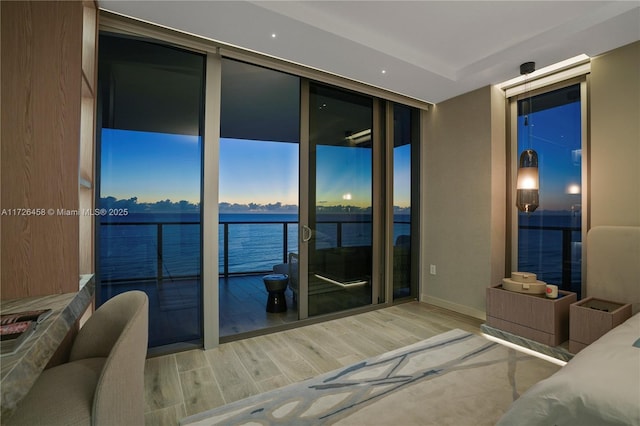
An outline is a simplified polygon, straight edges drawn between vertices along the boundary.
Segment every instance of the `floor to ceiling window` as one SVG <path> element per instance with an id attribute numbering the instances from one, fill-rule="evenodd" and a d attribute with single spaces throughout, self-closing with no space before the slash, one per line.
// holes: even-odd
<path id="1" fill-rule="evenodd" d="M 583 154 L 581 85 L 579 83 L 532 96 L 523 96 L 517 102 L 517 151 L 519 156 L 523 150 L 532 149 L 537 152 L 539 167 L 539 205 L 533 213 L 519 212 L 517 216 L 517 270 L 536 273 L 539 280 L 558 285 L 562 289 L 576 292 L 580 297 L 581 287 L 583 216 Z"/>
<path id="2" fill-rule="evenodd" d="M 224 337 L 280 325 L 298 320 L 295 278 L 286 265 L 298 250 L 298 193 L 300 117 L 300 79 L 292 75 L 229 59 L 222 59 L 221 119 L 219 173 L 219 304 L 220 336 Z M 284 295 L 287 310 L 280 312 L 268 312 L 266 308 L 269 295 L 263 281 L 263 276 L 272 273 L 275 265 L 281 265 L 278 271 L 291 275 Z"/>
<path id="3" fill-rule="evenodd" d="M 164 45 L 101 33 L 99 42 L 98 149 L 98 172 L 97 205 L 101 210 L 96 222 L 97 304 L 101 304 L 117 294 L 130 290 L 142 290 L 149 296 L 149 347 L 189 342 L 200 346 L 203 334 L 201 290 L 201 222 L 202 124 L 205 59 L 202 55 Z"/>
<path id="4" fill-rule="evenodd" d="M 295 75 L 296 67 L 276 63 L 273 70 L 268 60 L 251 61 L 252 56 L 223 51 L 205 43 L 185 42 L 193 50 L 177 48 L 175 44 L 107 32 L 100 33 L 96 205 L 109 213 L 97 218 L 96 247 L 97 305 L 124 291 L 138 289 L 147 292 L 150 304 L 149 347 L 215 344 L 274 329 L 290 328 L 295 322 L 417 296 L 418 254 L 419 109 L 382 99 L 377 90 L 339 87 L 344 81 L 313 73 L 301 67 L 301 77 Z M 273 288 L 262 278 L 268 274 L 286 274 L 288 281 L 284 291 L 285 310 L 271 311 Z"/>

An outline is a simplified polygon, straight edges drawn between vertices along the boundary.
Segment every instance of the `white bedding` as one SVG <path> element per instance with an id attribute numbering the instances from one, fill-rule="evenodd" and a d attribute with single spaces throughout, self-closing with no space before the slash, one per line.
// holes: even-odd
<path id="1" fill-rule="evenodd" d="M 609 332 L 580 352 L 559 371 L 547 379 L 536 384 L 515 401 L 498 423 L 499 426 L 512 425 L 591 425 L 595 426 L 614 425 L 640 425 L 640 347 L 632 346 L 640 337 L 640 314 L 636 314 L 624 323 Z"/>

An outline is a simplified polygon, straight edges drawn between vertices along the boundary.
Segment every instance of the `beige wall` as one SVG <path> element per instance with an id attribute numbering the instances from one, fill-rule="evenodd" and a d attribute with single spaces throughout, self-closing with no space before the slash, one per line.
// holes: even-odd
<path id="1" fill-rule="evenodd" d="M 504 273 L 505 246 L 506 184 L 505 101 L 498 89 L 486 87 L 437 104 L 427 113 L 424 121 L 425 135 L 422 163 L 423 167 L 421 300 L 481 318 L 485 311 L 485 288 L 493 283 L 499 283 Z M 640 41 L 593 58 L 589 83 L 590 115 L 590 208 L 591 225 L 640 225 Z M 436 265 L 436 276 L 429 273 L 430 264 Z"/>
<path id="2" fill-rule="evenodd" d="M 635 42 L 592 59 L 590 83 L 591 127 L 590 172 L 591 226 L 608 225 L 640 226 L 640 42 Z"/>
<path id="3" fill-rule="evenodd" d="M 504 98 L 496 88 L 486 87 L 435 105 L 426 115 L 425 126 L 426 145 L 423 151 L 423 234 L 421 284 L 421 300 L 482 318 L 485 310 L 485 289 L 492 282 L 504 275 L 505 191 L 506 160 L 505 155 Z M 429 265 L 436 265 L 436 275 L 431 275 Z"/>

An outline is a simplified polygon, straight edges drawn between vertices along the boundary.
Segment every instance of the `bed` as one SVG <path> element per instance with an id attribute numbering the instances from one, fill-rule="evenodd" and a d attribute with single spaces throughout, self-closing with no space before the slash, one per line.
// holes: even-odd
<path id="1" fill-rule="evenodd" d="M 582 426 L 627 425 L 640 425 L 640 347 L 635 346 L 640 338 L 640 314 L 636 314 L 619 326 L 609 332 L 580 352 L 559 371 L 547 379 L 536 384 L 515 402 L 498 423 L 499 426 L 512 425 L 578 425 Z"/>
<path id="2" fill-rule="evenodd" d="M 640 316 L 638 312 L 640 299 L 640 227 L 602 226 L 589 230 L 587 241 L 587 258 L 586 296 L 590 296 L 633 304 L 633 316 L 601 337 L 581 351 L 554 375 L 536 384 L 514 402 L 498 423 L 499 426 L 514 425 L 591 425 L 595 426 L 614 425 L 640 425 Z"/>

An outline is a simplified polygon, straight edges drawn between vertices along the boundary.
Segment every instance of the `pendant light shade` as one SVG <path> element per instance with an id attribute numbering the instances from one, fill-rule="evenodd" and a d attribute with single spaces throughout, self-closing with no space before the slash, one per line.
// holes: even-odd
<path id="1" fill-rule="evenodd" d="M 517 194 L 516 201 L 516 205 L 519 211 L 530 213 L 536 210 L 539 205 L 539 184 L 538 157 L 537 153 L 532 149 L 528 149 L 523 151 L 520 157 L 516 186 Z"/>

